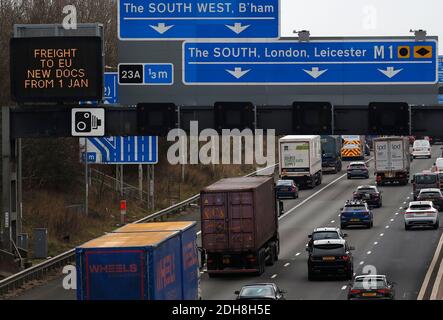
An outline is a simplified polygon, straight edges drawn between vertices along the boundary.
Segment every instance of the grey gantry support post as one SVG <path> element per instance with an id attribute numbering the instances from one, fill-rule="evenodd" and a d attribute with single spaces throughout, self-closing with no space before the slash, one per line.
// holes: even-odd
<path id="1" fill-rule="evenodd" d="M 21 139 L 11 139 L 10 132 L 10 107 L 3 107 L 2 110 L 2 201 L 1 224 L 1 234 L 2 248 L 10 252 L 13 250 L 12 241 L 17 244 L 17 239 L 22 229 L 21 223 L 22 219 L 22 185 L 21 178 L 22 174 L 21 165 Z"/>

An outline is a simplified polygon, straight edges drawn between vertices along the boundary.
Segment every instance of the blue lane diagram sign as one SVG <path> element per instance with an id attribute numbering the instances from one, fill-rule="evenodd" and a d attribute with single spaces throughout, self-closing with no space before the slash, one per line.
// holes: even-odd
<path id="1" fill-rule="evenodd" d="M 105 73 L 104 82 L 104 102 L 107 104 L 114 104 L 118 103 L 118 73 L 116 72 L 108 72 L 110 73 Z"/>
<path id="2" fill-rule="evenodd" d="M 88 146 L 87 144 L 88 163 L 99 164 L 158 164 L 158 137 L 153 137 L 149 136 L 143 137 L 139 137 L 114 137 L 92 138 L 87 139 Z M 82 152 L 82 161 L 85 161 L 85 152 Z M 84 140 L 81 145 L 81 146 L 84 151 Z"/>
<path id="3" fill-rule="evenodd" d="M 443 83 L 443 56 L 439 56 L 438 61 L 438 71 L 439 83 Z"/>
<path id="4" fill-rule="evenodd" d="M 278 38 L 280 25 L 279 20 L 280 0 L 119 0 L 118 7 L 118 31 L 120 40 L 156 40 L 160 39 L 171 40 L 194 39 L 231 38 Z"/>
<path id="5" fill-rule="evenodd" d="M 183 83 L 190 85 L 311 85 L 364 84 L 433 84 L 438 81 L 438 66 L 437 41 L 416 42 L 412 40 L 398 41 L 379 40 L 347 41 L 322 41 L 300 42 L 289 41 L 259 42 L 183 42 Z"/>

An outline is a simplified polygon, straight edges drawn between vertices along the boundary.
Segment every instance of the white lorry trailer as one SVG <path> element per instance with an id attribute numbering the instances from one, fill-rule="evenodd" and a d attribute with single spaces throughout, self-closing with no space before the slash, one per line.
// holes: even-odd
<path id="1" fill-rule="evenodd" d="M 300 186 L 312 188 L 322 183 L 322 164 L 321 141 L 321 137 L 318 135 L 293 135 L 284 137 L 279 140 L 280 177 L 283 179 L 292 179 Z"/>
<path id="2" fill-rule="evenodd" d="M 410 153 L 409 140 L 405 137 L 386 137 L 374 139 L 375 172 L 377 185 L 383 185 L 389 182 L 397 182 L 403 185 L 408 184 L 410 172 L 410 160 L 411 158 Z"/>

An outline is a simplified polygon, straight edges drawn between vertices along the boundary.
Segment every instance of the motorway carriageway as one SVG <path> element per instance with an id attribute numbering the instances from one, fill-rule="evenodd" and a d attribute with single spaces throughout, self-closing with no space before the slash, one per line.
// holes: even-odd
<path id="1" fill-rule="evenodd" d="M 351 199 L 353 191 L 361 184 L 374 184 L 373 162 L 369 162 L 371 172 L 370 179 L 359 179 L 347 180 L 345 172 L 347 161 L 341 173 L 333 175 L 324 175 L 322 185 L 312 190 L 305 190 L 300 193 L 300 200 L 285 200 L 285 213 L 280 219 L 280 229 L 281 249 L 279 259 L 273 267 L 267 267 L 265 273 L 259 277 L 243 275 L 239 276 L 227 276 L 211 279 L 206 274 L 202 274 L 201 284 L 203 300 L 231 300 L 235 298 L 234 292 L 246 284 L 261 282 L 273 282 L 287 292 L 286 296 L 287 300 L 346 300 L 348 281 L 338 278 L 313 281 L 307 281 L 307 254 L 305 250 L 308 239 L 307 237 L 315 227 L 339 226 L 339 213 L 345 201 Z M 354 259 L 354 271 L 357 275 L 362 274 L 364 266 L 374 266 L 379 274 L 386 274 L 391 281 L 396 282 L 396 299 L 416 300 L 441 237 L 443 226 L 437 230 L 427 229 L 415 229 L 405 232 L 401 207 L 406 206 L 411 199 L 412 184 L 405 186 L 382 186 L 383 208 L 374 209 L 374 227 L 370 229 L 346 229 L 349 243 L 357 249 L 353 251 Z M 16 299 L 55 299 L 70 300 L 75 299 L 75 291 L 62 289 L 62 276 L 45 284 L 27 291 Z M 417 159 L 412 163 L 411 174 L 429 169 L 441 153 L 440 147 L 436 145 L 433 149 L 433 159 Z"/>

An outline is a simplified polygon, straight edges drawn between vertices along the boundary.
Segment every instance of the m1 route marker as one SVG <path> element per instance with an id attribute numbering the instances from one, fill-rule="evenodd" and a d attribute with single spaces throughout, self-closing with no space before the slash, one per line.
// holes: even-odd
<path id="1" fill-rule="evenodd" d="M 168 40 L 229 38 L 279 38 L 280 29 L 279 17 L 280 13 L 280 0 L 153 0 L 119 0 L 118 7 L 118 35 L 120 40 L 157 40 L 161 39 Z"/>
<path id="2" fill-rule="evenodd" d="M 438 80 L 438 65 L 437 40 L 431 40 L 420 43 L 413 40 L 375 40 L 312 41 L 308 42 L 289 41 L 257 42 L 183 42 L 183 83 L 187 85 L 337 85 L 346 84 L 350 85 L 401 84 L 435 84 Z"/>

